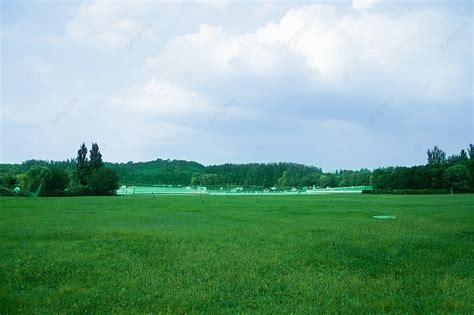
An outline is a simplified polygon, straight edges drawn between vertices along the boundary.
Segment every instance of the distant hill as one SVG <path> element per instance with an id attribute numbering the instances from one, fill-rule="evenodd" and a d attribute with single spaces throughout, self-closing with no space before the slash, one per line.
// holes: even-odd
<path id="1" fill-rule="evenodd" d="M 142 162 L 115 163 L 105 162 L 106 166 L 115 170 L 119 176 L 120 184 L 137 185 L 158 185 L 162 184 L 177 185 L 189 185 L 194 175 L 205 172 L 206 167 L 199 163 L 191 161 L 175 160 L 166 160 L 158 159 L 154 161 Z M 15 175 L 26 172 L 32 165 L 46 166 L 52 169 L 56 168 L 71 172 L 75 170 L 75 162 L 73 159 L 65 161 L 29 160 L 19 164 L 0 164 L 0 176 L 11 174 Z"/>
<path id="2" fill-rule="evenodd" d="M 115 170 L 119 176 L 121 183 L 131 185 L 157 185 L 161 184 L 176 185 L 189 185 L 194 175 L 205 172 L 206 167 L 199 163 L 193 161 L 175 160 L 166 160 L 158 159 L 154 161 L 145 162 L 111 163 L 105 163 L 107 167 L 109 167 Z"/>

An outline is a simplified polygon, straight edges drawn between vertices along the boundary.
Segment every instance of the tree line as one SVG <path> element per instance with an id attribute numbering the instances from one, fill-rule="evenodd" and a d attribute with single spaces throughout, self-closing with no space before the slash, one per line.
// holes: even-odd
<path id="1" fill-rule="evenodd" d="M 251 164 L 229 164 L 209 166 L 203 172 L 192 177 L 191 181 L 192 185 L 201 185 L 211 187 L 237 186 L 255 188 L 267 188 L 274 187 L 285 189 L 293 187 L 300 188 L 315 186 L 319 188 L 334 187 L 361 186 L 372 185 L 375 193 L 394 193 L 405 194 L 428 193 L 474 192 L 474 146 L 470 144 L 467 151 L 463 149 L 460 153 L 449 156 L 437 146 L 427 150 L 427 164 L 410 167 L 384 167 L 371 170 L 367 169 L 353 170 L 338 170 L 334 172 L 323 172 L 320 168 L 291 163 Z"/>
<path id="2" fill-rule="evenodd" d="M 113 169 L 107 168 L 102 160 L 102 156 L 97 143 L 93 143 L 88 157 L 88 150 L 84 142 L 80 147 L 77 153 L 77 158 L 65 161 L 50 161 L 32 160 L 26 161 L 20 165 L 13 165 L 11 168 L 4 164 L 0 168 L 0 173 L 6 173 L 0 177 L 0 195 L 41 196 L 67 196 L 90 195 L 106 195 L 113 194 L 118 187 L 118 175 Z"/>
<path id="3" fill-rule="evenodd" d="M 367 169 L 353 170 L 340 170 L 333 172 L 324 172 L 321 168 L 294 163 L 270 163 L 226 164 L 205 166 L 199 163 L 191 161 L 159 159 L 147 162 L 108 163 L 103 161 L 97 144 L 92 144 L 90 153 L 83 143 L 78 150 L 76 158 L 64 161 L 46 161 L 30 160 L 20 164 L 0 164 L 0 195 L 17 194 L 14 190 L 18 188 L 31 194 L 50 195 L 65 195 L 112 194 L 119 185 L 158 185 L 205 186 L 212 189 L 239 187 L 251 190 L 301 188 L 316 186 L 321 188 L 372 185 L 375 193 L 429 193 L 474 192 L 474 147 L 471 143 L 468 148 L 450 156 L 437 146 L 427 150 L 427 164 L 410 167 L 384 167 L 371 170 Z"/>

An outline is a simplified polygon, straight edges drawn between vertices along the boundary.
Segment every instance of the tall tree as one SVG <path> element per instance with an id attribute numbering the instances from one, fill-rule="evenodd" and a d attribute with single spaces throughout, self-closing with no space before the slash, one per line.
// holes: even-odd
<path id="1" fill-rule="evenodd" d="M 433 150 L 428 149 L 427 151 L 428 159 L 428 164 L 440 164 L 446 162 L 446 153 L 442 150 L 440 149 L 436 146 L 434 146 Z"/>
<path id="2" fill-rule="evenodd" d="M 87 152 L 88 152 L 87 148 L 84 143 L 83 143 L 79 149 L 78 152 L 76 162 L 76 173 L 78 178 L 81 185 L 86 186 L 87 184 L 87 179 L 90 172 L 89 163 L 89 162 L 87 158 Z"/>
<path id="3" fill-rule="evenodd" d="M 469 144 L 468 151 L 469 157 L 470 159 L 474 159 L 474 146 L 473 144 Z"/>
<path id="4" fill-rule="evenodd" d="M 467 189 L 467 184 L 470 178 L 469 172 L 465 165 L 457 164 L 446 169 L 444 176 L 445 176 L 445 180 L 446 186 L 450 188 L 451 192 L 456 191 L 463 191 Z"/>
<path id="5" fill-rule="evenodd" d="M 463 148 L 460 153 L 461 154 L 454 154 L 448 157 L 448 162 L 453 163 L 455 163 L 461 161 L 467 160 L 468 158 L 466 151 Z"/>
<path id="6" fill-rule="evenodd" d="M 89 163 L 91 171 L 102 168 L 103 166 L 102 155 L 99 150 L 99 147 L 97 143 L 92 143 L 92 147 L 90 151 L 90 163 Z"/>

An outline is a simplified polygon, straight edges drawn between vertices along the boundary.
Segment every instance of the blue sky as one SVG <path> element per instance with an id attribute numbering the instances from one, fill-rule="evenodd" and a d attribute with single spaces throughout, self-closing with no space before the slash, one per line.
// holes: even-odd
<path id="1" fill-rule="evenodd" d="M 457 153 L 473 141 L 473 84 L 472 1 L 386 1 L 382 0 L 326 1 L 206 2 L 100 1 L 81 2 L 63 1 L 47 2 L 2 1 L 1 52 L 1 162 L 19 162 L 32 158 L 60 160 L 73 157 L 80 143 L 98 142 L 107 161 L 141 161 L 162 158 L 195 160 L 202 163 L 291 161 L 320 166 L 327 170 L 395 165 L 411 165 L 425 163 L 426 148 L 438 145 L 449 153 Z"/>

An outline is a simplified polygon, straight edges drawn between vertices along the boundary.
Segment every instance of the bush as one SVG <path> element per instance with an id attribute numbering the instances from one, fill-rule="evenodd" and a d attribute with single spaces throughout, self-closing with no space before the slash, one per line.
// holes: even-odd
<path id="1" fill-rule="evenodd" d="M 49 181 L 47 184 L 48 188 L 51 193 L 60 194 L 68 187 L 69 183 L 69 177 L 66 171 L 59 169 L 52 169 L 51 172 L 51 176 Z"/>
<path id="2" fill-rule="evenodd" d="M 0 196 L 16 196 L 16 193 L 12 190 L 4 186 L 0 186 Z"/>
<path id="3" fill-rule="evenodd" d="M 90 190 L 91 194 L 96 195 L 107 195 L 114 194 L 118 186 L 118 175 L 114 170 L 106 168 L 99 168 L 101 169 L 94 170 L 88 180 L 88 187 Z"/>
<path id="4" fill-rule="evenodd" d="M 463 192 L 468 190 L 468 184 L 470 181 L 470 176 L 469 171 L 466 166 L 461 164 L 457 164 L 447 168 L 444 175 L 445 179 L 446 186 L 453 190 L 457 192 Z"/>
<path id="5" fill-rule="evenodd" d="M 51 171 L 48 167 L 42 166 L 32 166 L 25 175 L 24 184 L 23 186 L 27 192 L 36 195 L 45 195 L 44 193 L 48 191 L 47 187 L 48 183 L 51 178 Z"/>
<path id="6" fill-rule="evenodd" d="M 69 183 L 69 177 L 67 173 L 63 170 L 59 169 L 52 169 L 52 170 L 45 166 L 32 166 L 25 175 L 23 188 L 24 187 L 26 192 L 34 195 L 45 196 L 63 196 L 64 192 L 67 187 Z"/>

